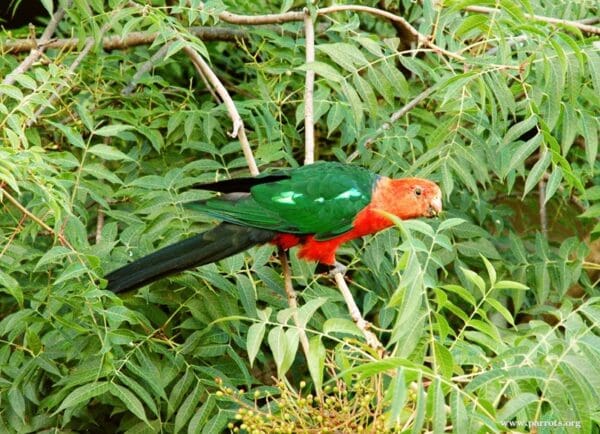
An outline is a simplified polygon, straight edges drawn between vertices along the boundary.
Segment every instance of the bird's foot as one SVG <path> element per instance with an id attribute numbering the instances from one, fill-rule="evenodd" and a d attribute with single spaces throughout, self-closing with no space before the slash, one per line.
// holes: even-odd
<path id="1" fill-rule="evenodd" d="M 328 275 L 333 278 L 337 273 L 342 274 L 344 277 L 347 271 L 347 267 L 341 263 L 336 261 L 332 267 L 330 269 Z"/>

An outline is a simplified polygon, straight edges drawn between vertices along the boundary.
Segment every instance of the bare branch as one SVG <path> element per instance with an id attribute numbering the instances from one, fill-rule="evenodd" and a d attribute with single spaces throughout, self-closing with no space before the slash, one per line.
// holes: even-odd
<path id="1" fill-rule="evenodd" d="M 541 232 L 544 237 L 547 237 L 548 231 L 548 225 L 546 205 L 546 181 L 542 178 L 538 184 L 538 190 L 539 196 L 538 200 L 539 206 L 539 210 L 540 226 Z"/>
<path id="2" fill-rule="evenodd" d="M 426 98 L 433 93 L 434 87 L 430 87 L 425 90 L 397 111 L 393 113 L 388 124 L 388 129 L 391 124 L 395 122 L 405 115 L 414 108 L 422 101 Z"/>
<path id="3" fill-rule="evenodd" d="M 47 224 L 32 213 L 26 208 L 3 187 L 0 187 L 1 192 L 3 197 L 5 197 L 25 216 L 26 216 L 58 239 L 61 244 L 65 246 L 74 251 L 75 250 L 72 246 L 64 236 L 64 235 L 56 231 L 49 226 Z"/>
<path id="4" fill-rule="evenodd" d="M 157 51 L 152 55 L 150 59 L 143 64 L 134 75 L 130 83 L 123 89 L 121 93 L 123 96 L 127 96 L 131 94 L 135 89 L 139 81 L 144 74 L 148 72 L 158 63 L 162 60 L 167 53 L 169 48 L 172 44 L 172 41 L 165 44 Z"/>
<path id="5" fill-rule="evenodd" d="M 95 243 L 98 244 L 101 242 L 102 236 L 102 231 L 104 226 L 105 216 L 104 212 L 102 208 L 98 208 L 97 217 L 97 222 L 95 238 Z"/>
<path id="6" fill-rule="evenodd" d="M 457 60 L 464 61 L 464 57 L 460 55 L 446 50 L 436 45 L 427 37 L 418 32 L 415 28 L 402 17 L 381 9 L 367 6 L 357 5 L 336 5 L 316 10 L 317 15 L 321 16 L 344 11 L 362 12 L 381 17 L 398 24 L 402 26 L 422 44 L 430 48 L 435 52 Z M 293 11 L 279 14 L 253 15 L 240 15 L 225 11 L 219 14 L 219 18 L 223 21 L 234 24 L 257 25 L 291 22 L 296 21 L 304 21 L 305 16 L 304 12 Z"/>
<path id="7" fill-rule="evenodd" d="M 375 139 L 383 133 L 391 128 L 392 124 L 394 123 L 404 116 L 430 95 L 434 92 L 434 87 L 430 87 L 422 92 L 390 116 L 390 119 L 378 128 L 374 135 L 365 141 L 364 145 L 367 149 L 370 148 Z M 355 150 L 347 159 L 348 164 L 359 156 L 359 151 Z"/>
<path id="8" fill-rule="evenodd" d="M 310 69 L 306 71 L 305 84 L 305 112 L 304 116 L 305 138 L 305 156 L 304 165 L 314 163 L 315 146 L 314 137 L 314 132 L 313 103 L 315 74 L 314 70 Z M 315 46 L 314 27 L 311 15 L 306 7 L 304 11 L 306 64 L 310 64 L 315 61 Z"/>
<path id="9" fill-rule="evenodd" d="M 238 137 L 249 169 L 252 175 L 258 175 L 259 171 L 254 158 L 250 145 L 246 136 L 243 121 L 238 112 L 232 99 L 227 90 L 216 75 L 200 55 L 192 48 L 186 44 L 183 49 L 193 62 L 202 72 L 221 99 L 226 107 L 233 123 L 233 127 L 232 132 L 228 134 L 232 137 Z"/>
<path id="10" fill-rule="evenodd" d="M 292 318 L 299 332 L 299 338 L 305 355 L 308 361 L 309 353 L 309 342 L 304 328 L 300 323 L 297 312 L 298 308 L 296 293 L 293 287 L 291 277 L 291 271 L 290 269 L 286 251 L 282 249 L 278 249 L 278 254 L 282 267 L 284 278 L 284 286 L 289 306 L 292 308 Z"/>
<path id="11" fill-rule="evenodd" d="M 45 49 L 53 48 L 66 50 L 75 49 L 79 46 L 80 40 L 77 38 L 69 38 L 44 41 L 41 39 L 20 39 L 4 42 L 0 47 L 0 51 L 5 53 L 16 54 L 25 51 L 31 50 L 37 47 Z M 119 49 L 125 49 L 136 46 L 152 44 L 159 35 L 158 31 L 154 33 L 142 32 L 131 32 L 126 37 L 114 36 L 106 37 L 102 39 L 102 48 L 107 51 Z M 248 35 L 247 31 L 221 27 L 190 27 L 189 32 L 204 41 L 227 41 L 234 42 L 242 39 L 246 39 Z M 94 37 L 86 38 L 86 44 L 90 42 L 94 43 Z"/>
<path id="12" fill-rule="evenodd" d="M 378 339 L 376 335 L 369 330 L 370 324 L 363 318 L 359 309 L 354 300 L 341 272 L 335 272 L 334 277 L 337 285 L 346 303 L 352 319 L 363 334 L 368 345 L 375 350 L 382 351 L 384 347 Z"/>
<path id="13" fill-rule="evenodd" d="M 580 30 L 581 32 L 591 34 L 596 34 L 600 35 L 600 28 L 580 21 L 575 21 L 543 16 L 540 15 L 524 14 L 525 17 L 532 20 L 539 21 L 555 25 L 562 25 L 574 27 Z M 465 10 L 471 12 L 489 14 L 501 13 L 501 9 L 493 8 L 482 6 L 473 5 L 465 8 Z"/>
<path id="14" fill-rule="evenodd" d="M 3 84 L 12 85 L 15 81 L 17 76 L 27 71 L 37 60 L 43 53 L 44 49 L 45 49 L 44 44 L 50 40 L 56 29 L 61 19 L 63 18 L 65 11 L 61 6 L 51 18 L 40 39 L 40 45 L 32 45 L 30 54 L 21 62 L 17 68 L 7 75 L 3 81 Z M 66 7 L 70 7 L 72 0 L 66 3 Z"/>
<path id="15" fill-rule="evenodd" d="M 45 105 L 40 106 L 33 116 L 27 120 L 26 126 L 30 127 L 35 124 L 43 112 L 56 101 L 63 90 L 68 85 L 63 84 L 56 89 L 50 97 Z M 83 60 L 89 53 L 93 47 L 95 42 L 94 38 L 88 38 L 85 46 L 75 59 L 68 69 L 71 74 L 77 69 Z M 102 35 L 107 31 L 110 26 L 109 21 L 103 25 L 100 31 Z"/>

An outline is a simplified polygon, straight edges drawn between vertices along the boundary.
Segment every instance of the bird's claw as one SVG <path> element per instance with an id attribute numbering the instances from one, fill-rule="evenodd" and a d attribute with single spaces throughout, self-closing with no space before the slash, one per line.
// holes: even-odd
<path id="1" fill-rule="evenodd" d="M 334 278 L 337 273 L 342 274 L 343 277 L 345 275 L 347 271 L 347 267 L 341 263 L 336 261 L 329 271 L 329 273 L 328 273 L 330 277 Z"/>

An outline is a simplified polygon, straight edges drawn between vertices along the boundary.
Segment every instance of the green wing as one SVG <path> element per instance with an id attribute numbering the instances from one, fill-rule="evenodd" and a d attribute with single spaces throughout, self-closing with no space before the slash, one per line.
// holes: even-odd
<path id="1" fill-rule="evenodd" d="M 214 217 L 231 223 L 283 232 L 302 234 L 316 234 L 316 239 L 327 239 L 343 233 L 351 229 L 355 216 L 370 202 L 372 191 L 379 176 L 363 168 L 337 163 L 318 163 L 311 165 L 277 172 L 279 176 L 284 175 L 283 179 L 256 184 L 249 188 L 249 195 L 235 200 L 211 199 L 194 207 Z"/>

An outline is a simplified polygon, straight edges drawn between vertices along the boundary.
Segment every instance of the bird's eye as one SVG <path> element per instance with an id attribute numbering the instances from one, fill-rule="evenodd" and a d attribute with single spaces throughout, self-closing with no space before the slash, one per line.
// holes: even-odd
<path id="1" fill-rule="evenodd" d="M 414 192 L 416 196 L 420 196 L 422 193 L 422 188 L 420 187 L 416 187 L 414 191 Z"/>

